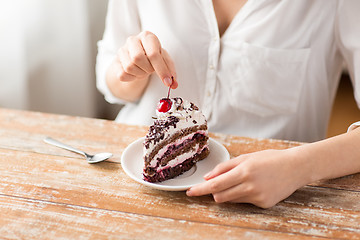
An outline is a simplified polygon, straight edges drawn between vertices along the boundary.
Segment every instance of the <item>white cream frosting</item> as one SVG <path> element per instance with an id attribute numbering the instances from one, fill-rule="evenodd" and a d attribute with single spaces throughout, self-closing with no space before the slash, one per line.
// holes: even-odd
<path id="1" fill-rule="evenodd" d="M 193 125 L 195 124 L 191 122 L 194 120 L 200 125 L 205 124 L 206 120 L 204 116 L 200 110 L 196 110 L 191 106 L 195 106 L 188 101 L 180 98 L 173 98 L 169 99 L 171 102 L 171 108 L 166 112 L 160 112 L 156 109 L 156 114 L 158 119 L 165 120 L 170 116 L 174 116 L 180 119 L 180 120 L 183 124 L 190 123 L 192 123 L 188 125 Z"/>

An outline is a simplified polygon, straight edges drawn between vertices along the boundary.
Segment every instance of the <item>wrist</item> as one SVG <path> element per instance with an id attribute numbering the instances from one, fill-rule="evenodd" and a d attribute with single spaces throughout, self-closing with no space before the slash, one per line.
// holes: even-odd
<path id="1" fill-rule="evenodd" d="M 360 151 L 358 145 L 360 135 L 356 133 L 352 134 L 344 134 L 312 143 L 305 144 L 298 147 L 294 148 L 295 155 L 299 162 L 303 164 L 304 173 L 304 178 L 307 182 L 306 184 L 315 182 L 321 180 L 331 179 L 359 172 L 360 168 L 360 164 L 358 160 L 360 155 Z"/>
<path id="2" fill-rule="evenodd" d="M 293 176 L 296 178 L 298 186 L 295 186 L 298 188 L 317 181 L 321 178 L 318 176 L 316 165 L 310 156 L 307 146 L 309 144 L 305 144 L 300 146 L 289 149 L 288 150 L 290 153 L 290 157 L 293 161 L 293 167 L 297 173 Z"/>

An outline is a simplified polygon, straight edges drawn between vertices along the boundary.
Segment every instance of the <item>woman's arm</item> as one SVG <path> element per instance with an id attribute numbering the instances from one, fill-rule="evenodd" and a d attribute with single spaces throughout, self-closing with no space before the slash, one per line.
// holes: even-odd
<path id="1" fill-rule="evenodd" d="M 136 101 L 142 94 L 148 83 L 149 75 L 155 72 L 167 86 L 171 84 L 170 77 L 176 78 L 174 65 L 171 59 L 165 50 L 161 48 L 159 39 L 152 32 L 142 32 L 142 27 L 138 10 L 137 1 L 127 0 L 110 0 L 106 20 L 106 26 L 102 40 L 98 42 L 98 52 L 96 66 L 97 87 L 104 95 L 106 100 L 111 103 L 124 103 L 124 101 Z M 172 88 L 177 88 L 177 83 L 175 79 Z"/>
<path id="2" fill-rule="evenodd" d="M 360 172 L 360 128 L 357 128 L 352 131 L 311 144 L 309 144 L 299 147 L 299 153 L 303 155 L 304 161 L 308 160 L 312 161 L 312 171 L 311 182 L 319 180 L 336 178 L 339 177 Z"/>
<path id="3" fill-rule="evenodd" d="M 317 142 L 307 144 L 294 148 L 283 150 L 268 150 L 242 155 L 229 161 L 220 164 L 204 177 L 206 181 L 191 188 L 187 192 L 187 196 L 198 196 L 208 194 L 212 194 L 216 202 L 236 202 L 251 203 L 263 208 L 267 208 L 273 206 L 290 195 L 297 189 L 307 184 L 320 180 L 334 178 L 355 173 L 360 172 L 360 127 L 351 132 Z"/>

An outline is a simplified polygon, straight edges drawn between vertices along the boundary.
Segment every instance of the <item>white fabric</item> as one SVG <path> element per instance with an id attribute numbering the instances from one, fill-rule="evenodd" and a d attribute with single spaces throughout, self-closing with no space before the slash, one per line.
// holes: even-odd
<path id="1" fill-rule="evenodd" d="M 97 62 L 97 88 L 104 93 L 107 100 L 113 103 L 124 103 L 111 94 L 105 83 L 105 73 L 119 48 L 124 44 L 127 37 L 145 30 L 155 33 L 159 38 L 163 46 L 174 60 L 178 76 L 179 87 L 171 92 L 171 97 L 180 96 L 193 102 L 201 108 L 207 118 L 210 131 L 254 137 L 275 138 L 303 141 L 315 141 L 325 137 L 330 113 L 342 67 L 343 55 L 351 75 L 355 90 L 355 94 L 358 104 L 360 99 L 360 68 L 354 66 L 360 66 L 360 1 L 356 0 L 339 1 L 335 0 L 321 1 L 304 0 L 300 1 L 282 0 L 249 0 L 235 17 L 224 35 L 220 39 L 216 18 L 211 0 L 116 0 L 109 3 L 106 27 L 103 40 L 98 43 L 99 51 Z M 142 98 L 136 103 L 128 103 L 118 115 L 117 121 L 130 124 L 151 124 L 158 100 L 166 95 L 167 89 L 154 73 Z"/>
<path id="2" fill-rule="evenodd" d="M 359 121 L 357 122 L 356 122 L 350 125 L 347 131 L 348 132 L 353 130 L 359 127 L 360 127 L 360 121 Z"/>

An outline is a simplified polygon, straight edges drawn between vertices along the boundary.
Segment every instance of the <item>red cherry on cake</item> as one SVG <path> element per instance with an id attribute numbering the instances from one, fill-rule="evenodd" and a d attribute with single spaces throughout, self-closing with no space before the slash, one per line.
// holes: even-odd
<path id="1" fill-rule="evenodd" d="M 160 112 L 166 112 L 170 110 L 172 103 L 170 100 L 171 99 L 161 99 L 158 104 L 157 109 Z"/>

